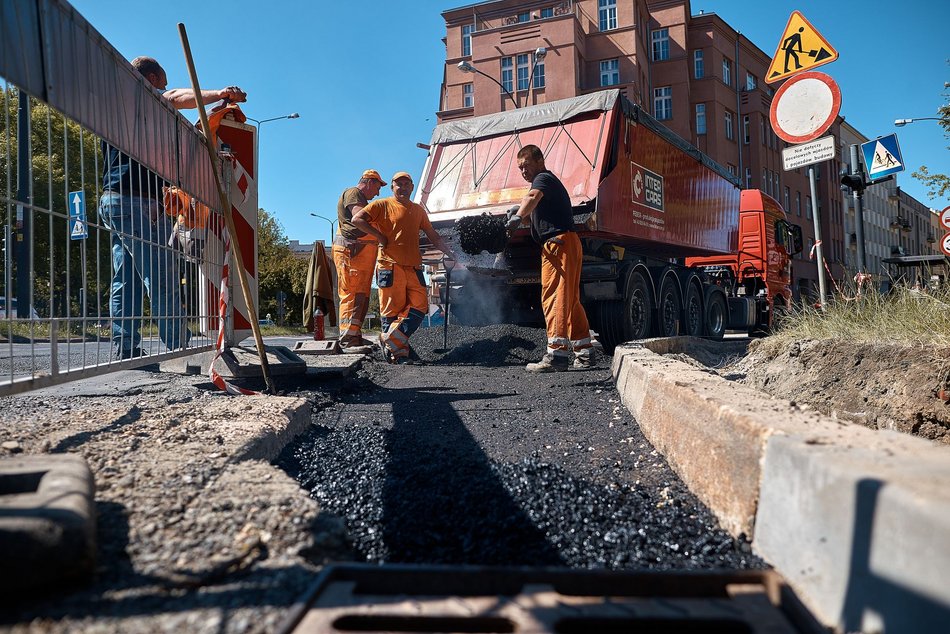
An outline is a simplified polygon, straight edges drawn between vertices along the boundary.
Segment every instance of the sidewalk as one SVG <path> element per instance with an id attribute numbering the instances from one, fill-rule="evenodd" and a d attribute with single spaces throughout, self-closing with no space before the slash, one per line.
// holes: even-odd
<path id="1" fill-rule="evenodd" d="M 75 453 L 85 458 L 95 477 L 96 491 L 98 558 L 95 579 L 85 587 L 7 599 L 0 606 L 0 627 L 11 627 L 13 632 L 248 632 L 271 631 L 314 576 L 316 562 L 342 545 L 342 525 L 320 514 L 318 506 L 288 475 L 268 462 L 309 424 L 314 403 L 302 398 L 268 396 L 228 397 L 202 376 L 182 376 L 135 369 L 1 400 L 0 441 L 6 443 L 3 455 Z"/>

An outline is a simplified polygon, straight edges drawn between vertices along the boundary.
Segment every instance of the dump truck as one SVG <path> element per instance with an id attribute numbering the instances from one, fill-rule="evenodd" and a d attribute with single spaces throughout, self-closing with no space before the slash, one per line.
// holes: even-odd
<path id="1" fill-rule="evenodd" d="M 543 324 L 540 302 L 540 249 L 525 228 L 515 232 L 501 253 L 460 254 L 456 221 L 476 214 L 502 218 L 529 190 L 517 167 L 516 153 L 525 145 L 535 144 L 544 152 L 546 167 L 563 181 L 572 201 L 575 228 L 584 247 L 580 294 L 592 327 L 607 351 L 626 341 L 655 336 L 691 335 L 719 339 L 730 329 L 756 334 L 768 330 L 776 314 L 791 307 L 790 260 L 801 248 L 801 229 L 789 223 L 780 204 L 759 190 L 741 190 L 736 176 L 677 135 L 614 89 L 495 114 L 445 122 L 435 128 L 414 200 L 425 207 L 433 225 L 460 255 L 451 277 L 451 289 L 445 289 L 444 266 L 436 259 L 427 259 L 431 300 L 442 304 L 451 292 L 451 319 L 462 324 L 510 323 Z"/>

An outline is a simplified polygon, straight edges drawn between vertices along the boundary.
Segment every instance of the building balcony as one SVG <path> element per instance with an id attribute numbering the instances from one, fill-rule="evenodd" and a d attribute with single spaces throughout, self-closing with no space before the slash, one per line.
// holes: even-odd
<path id="1" fill-rule="evenodd" d="M 926 242 L 931 244 L 936 242 L 936 238 L 934 233 L 933 232 L 929 232 L 926 237 Z"/>
<path id="2" fill-rule="evenodd" d="M 890 250 L 891 256 L 903 256 L 906 254 L 903 246 L 897 245 L 891 245 Z"/>
<path id="3" fill-rule="evenodd" d="M 890 227 L 902 231 L 907 232 L 911 231 L 911 225 L 910 220 L 901 216 L 896 216 L 891 219 Z"/>

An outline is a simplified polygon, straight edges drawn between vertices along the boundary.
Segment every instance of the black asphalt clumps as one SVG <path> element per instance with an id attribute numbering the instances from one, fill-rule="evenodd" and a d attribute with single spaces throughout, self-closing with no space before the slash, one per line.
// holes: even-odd
<path id="1" fill-rule="evenodd" d="M 713 515 L 693 496 L 646 440 L 620 401 L 604 359 L 597 368 L 542 375 L 526 373 L 520 366 L 523 357 L 537 359 L 544 350 L 545 332 L 540 329 L 501 325 L 482 328 L 452 328 L 449 352 L 440 355 L 442 328 L 425 329 L 410 339 L 420 357 L 436 360 L 408 367 L 369 362 L 351 388 L 339 393 L 336 402 L 315 411 L 311 430 L 284 453 L 279 462 L 328 512 L 342 517 L 357 557 L 369 562 L 493 565 L 533 565 L 620 569 L 737 569 L 765 567 L 744 541 L 736 540 L 719 528 Z"/>
<path id="2" fill-rule="evenodd" d="M 546 332 L 540 329 L 520 327 L 508 324 L 499 324 L 481 327 L 461 326 L 450 324 L 446 338 L 442 325 L 420 329 L 410 337 L 410 346 L 416 357 L 423 363 L 492 366 L 523 365 L 540 359 L 546 348 Z M 443 338 L 447 339 L 447 347 L 443 348 Z"/>
<path id="3" fill-rule="evenodd" d="M 494 254 L 499 253 L 505 249 L 508 238 L 505 226 L 505 218 L 501 216 L 490 216 L 487 212 L 479 215 L 462 217 L 456 221 L 455 227 L 458 234 L 461 248 L 464 252 L 473 255 L 477 255 L 484 251 Z"/>

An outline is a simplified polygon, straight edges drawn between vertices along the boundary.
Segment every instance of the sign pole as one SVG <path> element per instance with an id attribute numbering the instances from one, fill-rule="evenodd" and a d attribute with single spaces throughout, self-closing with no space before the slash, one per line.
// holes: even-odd
<path id="1" fill-rule="evenodd" d="M 857 188 L 853 190 L 853 197 L 855 216 L 855 222 L 857 246 L 857 265 L 859 274 L 865 274 L 867 266 L 866 262 L 863 213 L 863 189 Z M 850 147 L 851 169 L 852 175 L 860 175 L 862 170 L 858 155 L 859 146 L 853 143 Z"/>
<path id="2" fill-rule="evenodd" d="M 816 259 L 818 271 L 820 302 L 822 310 L 826 307 L 826 280 L 823 255 L 819 212 L 817 194 L 817 179 L 814 165 L 809 165 L 809 177 L 813 220 L 816 243 L 815 245 Z"/>

